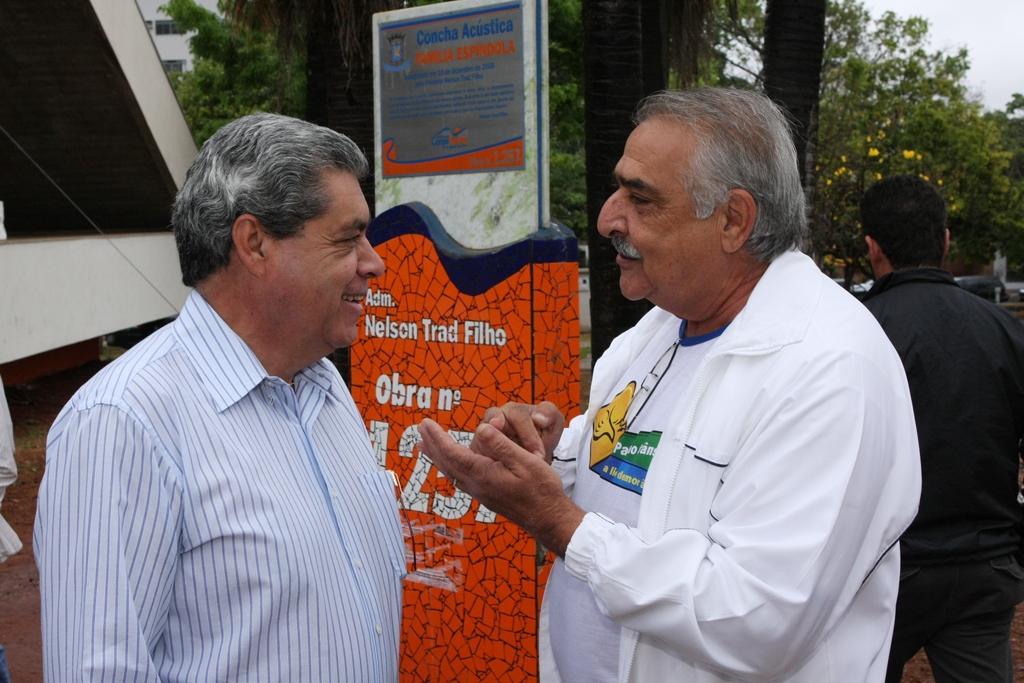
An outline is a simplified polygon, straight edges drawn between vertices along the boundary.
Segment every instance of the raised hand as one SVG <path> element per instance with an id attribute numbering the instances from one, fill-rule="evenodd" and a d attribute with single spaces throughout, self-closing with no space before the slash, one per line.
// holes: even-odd
<path id="1" fill-rule="evenodd" d="M 489 408 L 484 414 L 483 423 L 492 425 L 519 446 L 541 457 L 545 462 L 550 463 L 564 427 L 564 417 L 556 406 L 547 400 L 535 405 L 511 402 L 507 403 L 500 407 Z M 469 448 L 476 450 L 476 436 Z"/>
<path id="2" fill-rule="evenodd" d="M 471 448 L 459 445 L 434 421 L 425 418 L 419 426 L 423 450 L 440 470 L 460 488 L 476 498 L 490 509 L 506 517 L 537 537 L 545 546 L 562 556 L 576 528 L 585 513 L 564 494 L 559 477 L 549 465 L 539 457 L 540 453 L 521 447 L 496 427 L 486 421 L 478 428 Z"/>

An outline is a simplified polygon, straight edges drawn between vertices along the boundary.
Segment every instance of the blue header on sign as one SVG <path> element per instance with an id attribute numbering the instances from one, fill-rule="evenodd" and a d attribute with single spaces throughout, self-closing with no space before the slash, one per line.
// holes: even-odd
<path id="1" fill-rule="evenodd" d="M 401 235 L 416 234 L 424 236 L 434 244 L 441 262 L 451 281 L 463 294 L 474 295 L 482 293 L 516 273 L 525 265 L 532 263 L 575 262 L 577 257 L 577 240 L 570 230 L 558 224 L 538 231 L 518 242 L 492 249 L 472 249 L 464 247 L 451 238 L 431 209 L 421 202 L 412 202 L 389 209 L 372 220 L 368 230 L 368 238 L 375 247 Z"/>

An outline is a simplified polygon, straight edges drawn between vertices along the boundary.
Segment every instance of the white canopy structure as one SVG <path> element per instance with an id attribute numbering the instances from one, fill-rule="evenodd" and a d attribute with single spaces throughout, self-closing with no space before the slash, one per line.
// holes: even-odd
<path id="1" fill-rule="evenodd" d="M 135 2 L 120 0 L 5 0 L 0 3 L 0 201 L 4 205 L 6 240 L 0 240 L 0 364 L 13 361 L 177 313 L 186 296 L 169 227 L 170 206 L 197 149 Z"/>

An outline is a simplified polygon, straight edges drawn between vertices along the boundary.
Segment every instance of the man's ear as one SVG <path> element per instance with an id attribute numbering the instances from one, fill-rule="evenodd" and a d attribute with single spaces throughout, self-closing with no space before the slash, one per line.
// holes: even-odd
<path id="1" fill-rule="evenodd" d="M 722 228 L 722 248 L 726 253 L 731 254 L 738 252 L 748 240 L 757 218 L 757 205 L 755 199 L 748 191 L 741 189 L 734 189 L 729 191 L 724 210 L 725 224 Z"/>
<path id="2" fill-rule="evenodd" d="M 869 235 L 865 235 L 864 238 L 868 251 L 868 257 L 871 264 L 875 279 L 879 279 L 890 273 L 894 270 L 888 258 L 877 241 Z"/>
<path id="3" fill-rule="evenodd" d="M 237 217 L 232 226 L 232 240 L 235 252 L 241 264 L 252 274 L 258 276 L 265 272 L 266 264 L 265 248 L 269 237 L 263 229 L 261 222 L 253 214 L 244 213 Z"/>
<path id="4" fill-rule="evenodd" d="M 868 235 L 864 235 L 864 240 L 868 250 L 869 260 L 874 261 L 885 254 L 875 239 Z"/>
<path id="5" fill-rule="evenodd" d="M 951 236 L 949 229 L 947 228 L 944 232 L 944 240 L 943 244 L 942 257 L 940 261 L 940 264 L 945 261 L 949 251 Z"/>

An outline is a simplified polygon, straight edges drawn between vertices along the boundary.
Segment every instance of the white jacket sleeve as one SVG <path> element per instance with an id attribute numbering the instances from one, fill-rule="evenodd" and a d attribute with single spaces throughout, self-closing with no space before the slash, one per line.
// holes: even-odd
<path id="1" fill-rule="evenodd" d="M 862 360 L 838 357 L 793 377 L 791 382 L 760 401 L 765 410 L 756 416 L 731 415 L 730 420 L 749 420 L 751 425 L 722 474 L 722 482 L 711 504 L 708 532 L 675 527 L 655 538 L 646 538 L 638 530 L 589 513 L 568 545 L 565 561 L 568 572 L 589 583 L 600 609 L 619 624 L 652 639 L 682 658 L 739 679 L 751 675 L 770 680 L 795 670 L 812 655 L 854 599 L 864 580 L 914 517 L 920 484 L 916 437 L 908 405 L 899 404 L 894 379 Z M 671 504 L 685 505 L 686 482 L 679 479 Z"/>
<path id="2" fill-rule="evenodd" d="M 577 473 L 577 460 L 580 447 L 581 439 L 585 437 L 588 422 L 586 414 L 581 414 L 572 419 L 569 424 L 564 430 L 553 455 L 552 466 L 558 474 L 562 482 L 563 490 L 571 496 Z"/>

